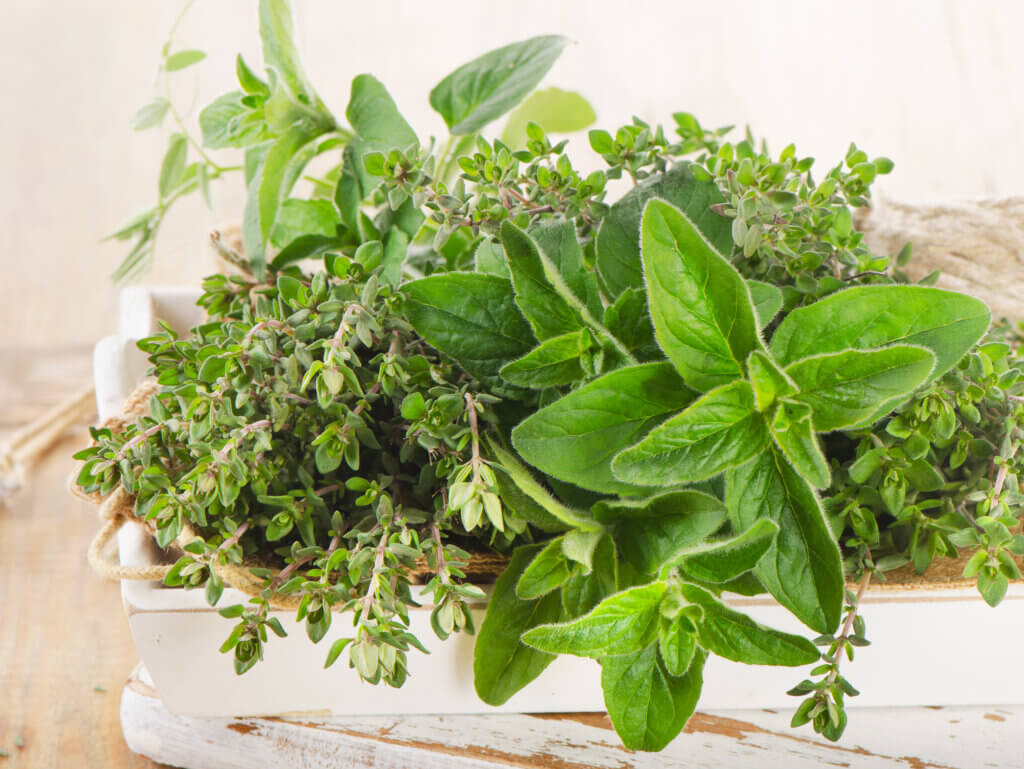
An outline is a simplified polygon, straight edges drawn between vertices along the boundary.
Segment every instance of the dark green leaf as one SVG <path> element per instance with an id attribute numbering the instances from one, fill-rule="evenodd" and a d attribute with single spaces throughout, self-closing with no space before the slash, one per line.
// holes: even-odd
<path id="1" fill-rule="evenodd" d="M 618 588 L 618 563 L 615 545 L 612 537 L 606 535 L 600 539 L 594 551 L 592 562 L 593 566 L 589 573 L 580 565 L 575 566 L 572 574 L 562 587 L 561 593 L 565 619 L 573 619 L 588 613 L 605 598 L 617 592 Z"/>
<path id="2" fill-rule="evenodd" d="M 809 627 L 820 633 L 833 633 L 839 624 L 844 592 L 843 572 L 839 549 L 826 521 L 818 499 L 813 490 L 796 472 L 775 448 L 770 449 L 741 467 L 730 470 L 726 477 L 726 500 L 733 526 L 742 531 L 761 519 L 771 520 L 779 526 L 779 533 L 773 545 L 752 572 L 772 595 Z"/>
<path id="3" fill-rule="evenodd" d="M 641 227 L 641 251 L 650 310 L 658 344 L 691 387 L 703 392 L 728 383 L 743 375 L 745 362 L 752 351 L 763 348 L 749 288 L 735 268 L 719 254 L 683 212 L 663 200 L 650 200 L 644 210 Z"/>
<path id="4" fill-rule="evenodd" d="M 642 213 L 647 202 L 654 198 L 664 199 L 685 212 L 714 247 L 722 254 L 732 254 L 731 220 L 714 213 L 709 207 L 723 200 L 715 182 L 695 180 L 690 163 L 680 163 L 664 174 L 656 174 L 637 185 L 615 203 L 602 223 L 596 241 L 596 266 L 609 293 L 614 299 L 628 287 L 643 288 L 644 282 L 640 251 L 640 229 Z"/>
<path id="5" fill-rule="evenodd" d="M 568 385 L 585 378 L 585 373 L 580 362 L 581 335 L 579 331 L 547 339 L 525 356 L 504 366 L 500 372 L 503 379 L 517 386 L 538 389 Z"/>
<path id="6" fill-rule="evenodd" d="M 723 583 L 728 582 L 753 569 L 761 558 L 769 549 L 778 531 L 778 525 L 771 520 L 762 519 L 757 521 L 739 536 L 723 541 L 710 543 L 696 552 L 688 553 L 680 562 L 681 567 L 690 575 L 701 581 L 715 583 Z"/>
<path id="7" fill-rule="evenodd" d="M 430 93 L 430 104 L 444 119 L 453 135 L 470 134 L 476 132 L 517 105 L 539 83 L 569 41 L 565 37 L 549 35 L 532 38 L 494 50 L 458 68 L 441 81 Z"/>
<path id="8" fill-rule="evenodd" d="M 682 412 L 654 429 L 636 445 L 618 454 L 612 462 L 612 471 L 621 481 L 650 486 L 670 486 L 704 480 L 745 462 L 763 450 L 769 439 L 763 416 L 756 410 L 753 391 L 748 381 L 740 380 L 713 390 L 700 398 Z"/>
<path id="9" fill-rule="evenodd" d="M 516 302 L 533 328 L 538 339 L 542 340 L 579 330 L 584 324 L 578 312 L 555 287 L 554 282 L 561 282 L 560 276 L 550 263 L 546 265 L 538 245 L 529 235 L 506 221 L 501 228 L 502 244 L 516 294 Z"/>
<path id="10" fill-rule="evenodd" d="M 769 423 L 769 428 L 775 443 L 796 471 L 815 488 L 827 488 L 831 482 L 830 468 L 815 434 L 815 427 L 812 423 L 810 407 L 803 403 L 782 402 L 775 411 Z"/>
<path id="11" fill-rule="evenodd" d="M 538 600 L 524 601 L 515 596 L 515 587 L 522 573 L 539 550 L 539 545 L 517 549 L 508 566 L 495 583 L 484 621 L 481 626 L 475 643 L 473 667 L 475 689 L 480 699 L 491 705 L 500 705 L 533 680 L 554 660 L 555 656 L 530 648 L 520 641 L 521 634 L 536 625 L 558 621 L 562 613 L 558 593 L 552 593 Z"/>
<path id="12" fill-rule="evenodd" d="M 692 395 L 668 363 L 651 363 L 619 369 L 596 379 L 532 415 L 512 432 L 513 444 L 524 459 L 547 474 L 587 489 L 609 493 L 635 493 L 636 487 L 619 481 L 611 474 L 611 458 L 622 449 L 631 445 L 655 425 L 690 402 Z"/>
<path id="13" fill-rule="evenodd" d="M 557 537 L 549 542 L 533 559 L 523 572 L 516 585 L 515 592 L 520 599 L 529 600 L 541 597 L 560 587 L 570 576 L 569 564 L 562 549 L 563 537 Z"/>

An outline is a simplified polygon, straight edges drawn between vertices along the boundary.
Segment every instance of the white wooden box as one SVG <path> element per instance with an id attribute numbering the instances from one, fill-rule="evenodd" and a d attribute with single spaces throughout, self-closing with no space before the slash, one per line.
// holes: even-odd
<path id="1" fill-rule="evenodd" d="M 460 635 L 441 643 L 429 628 L 429 606 L 411 612 L 412 629 L 428 648 L 431 655 L 409 652 L 410 678 L 401 689 L 363 684 L 342 659 L 328 671 L 323 670 L 324 657 L 333 639 L 351 633 L 350 616 L 336 616 L 328 637 L 313 646 L 291 611 L 276 612 L 289 637 L 269 639 L 265 660 L 241 677 L 234 674 L 231 657 L 217 651 L 233 624 L 206 605 L 203 592 L 164 588 L 160 583 L 124 581 L 121 593 L 135 643 L 161 698 L 171 712 L 192 716 L 258 716 L 301 712 L 338 715 L 487 713 L 494 712 L 602 712 L 598 664 L 589 660 L 561 656 L 538 679 L 499 708 L 488 707 L 476 698 L 472 681 L 473 637 Z M 1024 666 L 1016 664 L 1017 646 L 1024 630 L 1024 584 L 1016 583 L 998 609 L 990 609 L 973 589 L 941 590 L 868 590 L 861 605 L 872 646 L 860 649 L 854 662 L 844 665 L 844 674 L 862 693 L 849 706 L 972 705 L 1024 704 Z M 134 342 L 156 331 L 159 317 L 183 333 L 201 318 L 195 303 L 197 289 L 132 287 L 122 292 L 119 334 L 99 341 L 94 356 L 96 392 L 101 419 L 116 413 L 148 366 Z M 700 709 L 787 708 L 797 703 L 784 692 L 806 676 L 807 669 L 750 667 L 711 657 L 706 668 Z M 806 635 L 806 629 L 769 598 L 735 598 L 729 602 L 765 624 Z M 139 525 L 126 525 L 117 538 L 123 563 L 153 563 L 161 554 Z M 245 601 L 243 594 L 227 589 L 220 605 Z M 475 611 L 478 626 L 483 617 L 483 606 Z"/>

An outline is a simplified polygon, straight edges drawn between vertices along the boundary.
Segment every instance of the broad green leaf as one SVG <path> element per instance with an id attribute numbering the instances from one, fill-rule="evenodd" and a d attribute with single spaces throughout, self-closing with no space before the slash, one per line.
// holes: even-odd
<path id="1" fill-rule="evenodd" d="M 134 130 L 140 131 L 155 127 L 161 124 L 169 108 L 169 103 L 163 99 L 158 99 L 153 102 L 142 107 L 136 112 L 132 120 L 132 126 Z"/>
<path id="2" fill-rule="evenodd" d="M 505 257 L 503 249 L 499 243 L 489 240 L 485 240 L 480 243 L 474 255 L 474 265 L 477 272 L 491 274 L 511 280 L 511 275 Z"/>
<path id="3" fill-rule="evenodd" d="M 763 416 L 756 410 L 753 389 L 744 379 L 713 390 L 700 398 L 682 412 L 655 428 L 640 442 L 616 455 L 611 465 L 614 475 L 623 482 L 662 487 L 701 481 L 745 462 L 763 450 L 768 441 L 768 433 Z"/>
<path id="4" fill-rule="evenodd" d="M 754 280 L 747 280 L 758 321 L 758 326 L 762 329 L 772 321 L 783 305 L 783 298 L 781 290 L 775 285 Z"/>
<path id="5" fill-rule="evenodd" d="M 213 149 L 217 149 L 229 147 L 242 148 L 265 141 L 270 138 L 267 127 L 260 112 L 251 110 L 240 101 L 246 95 L 240 91 L 232 91 L 219 97 L 202 109 L 198 119 L 204 146 Z"/>
<path id="6" fill-rule="evenodd" d="M 695 552 L 689 553 L 681 559 L 680 565 L 688 574 L 701 581 L 713 583 L 726 583 L 753 569 L 761 558 L 769 549 L 778 531 L 778 525 L 770 520 L 761 518 L 740 535 L 723 541 L 710 543 Z"/>
<path id="7" fill-rule="evenodd" d="M 512 431 L 513 445 L 525 460 L 547 474 L 586 489 L 607 493 L 636 493 L 637 487 L 617 480 L 612 474 L 610 464 L 616 453 L 634 443 L 667 416 L 686 406 L 692 399 L 692 394 L 668 363 L 651 363 L 619 369 L 590 382 L 530 416 Z"/>
<path id="8" fill-rule="evenodd" d="M 528 600 L 541 597 L 560 587 L 570 576 L 570 565 L 562 549 L 563 537 L 557 537 L 548 543 L 532 560 L 523 572 L 516 585 L 515 592 L 520 599 Z"/>
<path id="9" fill-rule="evenodd" d="M 694 179 L 690 163 L 680 163 L 663 174 L 656 174 L 636 185 L 613 205 L 601 225 L 596 242 L 596 267 L 610 296 L 615 299 L 628 287 L 643 289 L 644 283 L 640 251 L 640 230 L 642 213 L 647 202 L 655 198 L 663 199 L 685 212 L 719 253 L 730 255 L 732 250 L 731 220 L 710 210 L 710 206 L 723 201 L 721 194 L 713 181 L 701 181 Z"/>
<path id="10" fill-rule="evenodd" d="M 262 275 L 264 266 L 269 235 L 282 202 L 286 198 L 300 173 L 303 164 L 294 162 L 303 147 L 309 144 L 315 137 L 305 125 L 295 125 L 281 136 L 270 146 L 258 171 L 250 183 L 243 220 L 243 240 L 245 252 L 257 275 Z"/>
<path id="11" fill-rule="evenodd" d="M 745 362 L 752 351 L 763 348 L 749 289 L 746 282 L 729 262 L 719 254 L 683 212 L 662 200 L 651 200 L 646 206 L 642 217 L 640 243 L 649 304 L 658 344 L 689 386 L 702 392 L 730 382 L 743 375 Z"/>
<path id="12" fill-rule="evenodd" d="M 504 506 L 510 510 L 516 516 L 545 532 L 561 532 L 569 528 L 569 524 L 563 522 L 549 512 L 538 502 L 521 490 L 504 468 L 499 465 L 493 468 L 495 473 L 499 495 Z M 543 488 L 535 481 L 531 481 L 537 489 Z M 522 471 L 529 477 L 529 472 L 523 467 Z"/>
<path id="13" fill-rule="evenodd" d="M 381 178 L 370 174 L 365 168 L 364 159 L 367 154 L 374 152 L 386 153 L 393 149 L 405 150 L 419 141 L 414 131 L 399 111 L 396 104 L 384 85 L 372 75 L 363 74 L 353 78 L 349 101 L 346 111 L 346 117 L 357 136 L 346 147 L 346 164 L 358 183 L 359 200 L 363 200 L 380 184 Z"/>
<path id="14" fill-rule="evenodd" d="M 513 149 L 525 148 L 528 139 L 526 128 L 529 122 L 537 123 L 546 133 L 571 133 L 583 130 L 592 124 L 596 119 L 596 114 L 587 100 L 578 92 L 553 87 L 534 91 L 522 104 L 509 115 L 501 135 L 502 142 Z"/>
<path id="15" fill-rule="evenodd" d="M 790 364 L 785 370 L 798 386 L 800 393 L 794 398 L 811 406 L 815 430 L 822 432 L 849 428 L 886 413 L 894 408 L 927 380 L 935 365 L 935 355 L 927 348 L 902 344 L 875 350 L 850 350 L 808 357 Z"/>
<path id="16" fill-rule="evenodd" d="M 771 341 L 770 348 L 777 361 L 785 366 L 810 356 L 839 352 L 849 349 L 871 349 L 900 343 L 924 346 L 936 355 L 936 364 L 927 381 L 933 381 L 951 369 L 988 329 L 991 317 L 987 306 L 976 298 L 946 290 L 916 285 L 879 285 L 854 287 L 833 294 L 815 303 L 789 313 L 779 326 Z"/>
<path id="17" fill-rule="evenodd" d="M 803 637 L 783 632 L 761 625 L 746 615 L 729 608 L 714 598 L 711 593 L 694 585 L 683 584 L 682 588 L 684 596 L 689 600 L 701 606 L 704 614 L 698 624 L 698 643 L 709 651 L 724 658 L 738 662 L 754 665 L 798 666 L 811 664 L 819 660 L 820 653 L 811 641 Z"/>
<path id="18" fill-rule="evenodd" d="M 179 133 L 173 133 L 170 138 L 167 150 L 162 161 L 158 183 L 158 187 L 161 198 L 165 198 L 179 186 L 185 177 L 188 144 L 185 136 Z"/>
<path id="19" fill-rule="evenodd" d="M 578 529 L 590 531 L 600 530 L 600 525 L 582 511 L 576 510 L 560 502 L 534 478 L 531 472 L 510 452 L 491 442 L 489 446 L 492 453 L 512 481 L 524 494 L 535 502 L 550 515 L 563 523 Z"/>
<path id="20" fill-rule="evenodd" d="M 777 398 L 787 398 L 797 393 L 797 386 L 789 376 L 777 366 L 771 358 L 760 350 L 754 350 L 747 361 L 748 376 L 754 392 L 757 411 L 764 412 L 774 403 Z"/>
<path id="21" fill-rule="evenodd" d="M 476 273 L 448 273 L 431 276 L 405 284 L 402 289 L 408 318 L 415 329 L 428 343 L 455 360 L 471 375 L 486 382 L 496 382 L 500 370 L 506 363 L 521 357 L 533 348 L 533 334 L 516 305 L 511 282 L 494 276 Z"/>
<path id="22" fill-rule="evenodd" d="M 520 103 L 545 75 L 569 41 L 565 37 L 549 35 L 536 37 L 494 50 L 463 65 L 444 78 L 430 93 L 430 104 L 444 119 L 452 135 L 469 134 L 476 132 Z"/>
<path id="23" fill-rule="evenodd" d="M 176 52 L 167 57 L 163 65 L 168 73 L 181 70 L 191 66 L 205 59 L 206 55 L 202 50 L 190 49 Z"/>
<path id="24" fill-rule="evenodd" d="M 736 530 L 745 530 L 761 519 L 771 520 L 779 526 L 779 535 L 753 571 L 766 590 L 810 628 L 820 633 L 834 633 L 840 620 L 844 589 L 843 569 L 838 546 L 825 519 L 819 500 L 811 487 L 795 471 L 777 449 L 772 447 L 743 466 L 730 470 L 726 476 L 726 501 L 731 519 Z"/>
<path id="25" fill-rule="evenodd" d="M 666 747 L 681 731 L 695 710 L 703 684 L 703 668 L 707 654 L 699 648 L 685 675 L 676 678 L 670 675 L 659 657 L 657 643 L 638 653 L 601 659 L 602 686 L 606 708 L 617 733 L 628 750 L 659 751 Z"/>
<path id="26" fill-rule="evenodd" d="M 622 342 L 639 361 L 644 362 L 663 360 L 664 356 L 655 339 L 653 326 L 647 306 L 646 292 L 636 288 L 628 288 L 621 293 L 614 303 L 605 309 L 603 316 L 604 325 L 617 338 Z"/>
<path id="27" fill-rule="evenodd" d="M 804 403 L 785 402 L 780 403 L 769 423 L 769 429 L 776 445 L 797 472 L 815 488 L 827 488 L 831 482 L 830 468 L 815 434 L 815 427 L 812 422 L 810 408 Z"/>
<path id="28" fill-rule="evenodd" d="M 659 635 L 658 648 L 665 668 L 669 675 L 677 677 L 684 676 L 694 659 L 697 650 L 696 635 L 692 626 L 687 619 L 682 616 L 678 616 L 671 620 L 662 620 Z"/>
<path id="29" fill-rule="evenodd" d="M 580 356 L 581 335 L 579 331 L 547 339 L 524 357 L 505 365 L 500 372 L 503 379 L 517 386 L 538 389 L 568 385 L 583 379 L 586 375 L 581 365 Z"/>
<path id="30" fill-rule="evenodd" d="M 574 530 L 566 534 L 562 539 L 562 553 L 571 561 L 581 565 L 588 571 L 592 569 L 594 556 L 597 547 L 605 535 L 604 531 L 592 531 Z"/>
<path id="31" fill-rule="evenodd" d="M 531 325 L 538 339 L 543 340 L 575 331 L 583 327 L 583 321 L 578 312 L 555 287 L 551 281 L 557 276 L 551 265 L 545 265 L 539 246 L 529 235 L 506 221 L 501 228 L 502 245 L 511 274 L 516 296 L 516 302 Z"/>
<path id="32" fill-rule="evenodd" d="M 328 237 L 336 236 L 339 219 L 336 208 L 331 201 L 321 199 L 309 200 L 290 198 L 283 201 L 270 234 L 270 243 L 279 248 L 285 246 L 296 238 L 306 235 L 316 235 Z"/>
<path id="33" fill-rule="evenodd" d="M 323 107 L 302 66 L 295 38 L 291 9 L 288 0 L 259 0 L 259 31 L 262 44 L 263 59 L 266 66 L 273 70 L 295 96 L 304 95 L 319 108 Z"/>
<path id="34" fill-rule="evenodd" d="M 675 562 L 682 554 L 696 546 L 721 528 L 728 516 L 725 505 L 716 498 L 698 491 L 686 489 L 664 493 L 650 499 L 600 502 L 594 509 L 595 517 L 600 521 L 613 524 L 613 534 L 616 544 L 624 559 L 640 573 L 650 575 L 658 573 L 664 565 Z"/>
<path id="35" fill-rule="evenodd" d="M 558 593 L 552 593 L 540 599 L 528 601 L 520 600 L 515 593 L 515 587 L 521 575 L 536 553 L 540 550 L 540 546 L 530 546 L 517 549 L 508 566 L 496 582 L 488 604 L 487 613 L 476 638 L 473 667 L 475 689 L 480 699 L 491 705 L 500 705 L 542 673 L 556 657 L 526 646 L 519 640 L 523 632 L 537 625 L 558 621 L 562 611 Z"/>
<path id="36" fill-rule="evenodd" d="M 595 318 L 600 319 L 604 309 L 596 277 L 591 269 L 585 266 L 583 251 L 578 239 L 575 225 L 571 220 L 558 218 L 543 220 L 529 228 L 529 235 L 537 244 L 545 264 L 545 275 L 552 274 L 551 283 L 572 305 L 584 307 Z"/>
<path id="37" fill-rule="evenodd" d="M 401 283 L 402 269 L 408 250 L 410 239 L 406 232 L 397 226 L 388 231 L 385 237 L 380 277 L 381 281 L 395 287 Z"/>
<path id="38" fill-rule="evenodd" d="M 658 581 L 649 584 L 624 590 L 605 599 L 586 615 L 567 623 L 544 625 L 532 628 L 521 636 L 523 643 L 546 652 L 597 658 L 609 655 L 628 654 L 642 650 L 656 638 L 659 625 L 659 607 L 666 588 L 663 582 Z"/>
<path id="39" fill-rule="evenodd" d="M 599 541 L 593 555 L 592 568 L 588 573 L 584 567 L 578 564 L 573 567 L 573 573 L 562 587 L 561 594 L 565 619 L 573 619 L 588 613 L 605 598 L 617 592 L 618 588 L 618 560 L 614 542 L 611 536 L 605 535 Z"/>

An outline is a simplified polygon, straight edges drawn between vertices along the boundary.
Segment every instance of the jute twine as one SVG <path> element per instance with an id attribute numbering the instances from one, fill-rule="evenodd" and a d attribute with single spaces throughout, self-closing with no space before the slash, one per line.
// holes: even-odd
<path id="1" fill-rule="evenodd" d="M 102 526 L 88 547 L 88 562 L 96 573 L 109 579 L 146 581 L 163 580 L 172 568 L 172 563 L 149 564 L 141 566 L 120 563 L 109 546 L 120 529 L 130 521 L 143 525 L 152 536 L 156 532 L 152 524 L 135 515 L 135 498 L 120 485 L 106 497 L 94 492 L 88 494 L 72 479 L 69 487 L 72 494 L 82 500 L 98 505 L 98 513 Z M 213 563 L 210 567 L 226 585 L 251 596 L 262 592 L 266 580 L 254 575 L 250 569 L 256 567 L 269 568 L 275 578 L 281 571 L 258 559 L 246 559 L 241 565 Z M 100 426 L 118 433 L 147 412 L 150 397 L 160 389 L 155 379 L 150 378 L 143 381 L 129 397 L 120 415 L 106 419 Z M 472 555 L 465 571 L 468 579 L 475 582 L 493 581 L 508 565 L 508 558 L 496 553 L 477 553 Z M 193 528 L 186 522 L 171 547 L 179 551 L 197 536 Z M 283 608 L 297 608 L 302 596 L 288 595 L 275 595 L 273 605 Z M 416 580 L 422 582 L 432 573 L 425 559 L 420 559 L 413 574 Z"/>

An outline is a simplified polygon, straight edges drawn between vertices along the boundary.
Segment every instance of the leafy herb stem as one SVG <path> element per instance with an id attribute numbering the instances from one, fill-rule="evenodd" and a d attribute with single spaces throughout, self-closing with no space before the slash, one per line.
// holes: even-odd
<path id="1" fill-rule="evenodd" d="M 829 686 L 834 684 L 838 678 L 843 649 L 852 631 L 855 620 L 858 615 L 859 607 L 863 594 L 871 580 L 872 572 L 871 568 L 865 567 L 864 573 L 859 583 L 855 598 L 846 617 L 840 633 L 836 640 L 836 649 L 835 662 L 828 679 Z M 867 557 L 871 557 L 868 552 Z"/>

